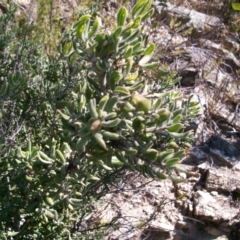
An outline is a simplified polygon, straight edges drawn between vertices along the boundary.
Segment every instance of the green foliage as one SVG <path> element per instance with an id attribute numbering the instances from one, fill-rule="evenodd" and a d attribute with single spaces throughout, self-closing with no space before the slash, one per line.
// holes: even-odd
<path id="1" fill-rule="evenodd" d="M 38 4 L 38 8 L 36 21 L 37 27 L 35 30 L 35 37 L 38 38 L 43 38 L 41 39 L 45 44 L 47 53 L 51 53 L 55 50 L 59 42 L 62 25 L 60 18 L 60 12 L 59 5 L 56 1 L 52 0 L 40 0 Z"/>
<path id="2" fill-rule="evenodd" d="M 151 62 L 155 47 L 154 43 L 149 42 L 149 36 L 141 31 L 143 22 L 153 14 L 150 0 L 139 0 L 130 13 L 124 6 L 118 10 L 114 29 L 108 32 L 103 28 L 98 14 L 87 14 L 80 16 L 78 21 L 74 24 L 70 33 L 65 35 L 58 47 L 58 54 L 51 56 L 43 50 L 44 46 L 28 35 L 19 40 L 18 36 L 19 30 L 14 28 L 13 21 L 14 9 L 10 9 L 7 15 L 0 18 L 1 37 L 0 42 L 1 79 L 0 94 L 1 119 L 0 150 L 0 218 L 1 222 L 0 235 L 2 239 L 12 238 L 17 239 L 83 239 L 89 231 L 83 223 L 84 219 L 92 210 L 91 203 L 105 194 L 111 184 L 127 170 L 138 171 L 148 177 L 164 179 L 168 176 L 175 182 L 181 182 L 173 173 L 192 139 L 193 132 L 184 130 L 184 126 L 197 114 L 198 105 L 190 100 L 183 100 L 180 92 L 173 90 L 174 84 L 179 80 L 164 67 L 159 67 L 157 62 Z"/>
<path id="3" fill-rule="evenodd" d="M 231 3 L 233 9 L 237 11 L 239 11 L 240 9 L 240 3 Z"/>

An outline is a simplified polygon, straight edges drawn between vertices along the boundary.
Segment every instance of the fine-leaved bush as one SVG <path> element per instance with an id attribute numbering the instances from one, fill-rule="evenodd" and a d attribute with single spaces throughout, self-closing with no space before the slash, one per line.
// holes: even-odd
<path id="1" fill-rule="evenodd" d="M 0 216 L 1 222 L 0 233 L 1 239 L 83 239 L 84 235 L 89 229 L 81 225 L 84 217 L 92 211 L 91 203 L 105 194 L 113 182 L 127 171 L 139 172 L 148 177 L 163 179 L 169 177 L 177 183 L 183 180 L 175 175 L 179 171 L 178 164 L 192 141 L 193 132 L 184 130 L 187 123 L 192 120 L 198 111 L 198 105 L 189 99 L 184 99 L 179 91 L 174 90 L 178 79 L 164 67 L 159 66 L 158 61 L 152 60 L 155 48 L 155 44 L 149 40 L 150 36 L 142 31 L 144 21 L 150 18 L 154 12 L 151 0 L 139 0 L 129 12 L 124 6 L 118 10 L 112 30 L 107 30 L 102 26 L 101 19 L 97 13 L 82 15 L 72 27 L 71 31 L 64 36 L 58 47 L 58 53 L 53 56 L 46 55 L 40 43 L 31 40 L 31 33 L 19 37 L 18 30 L 14 28 L 13 19 L 14 9 L 9 9 L 7 15 L 0 18 L 1 33 L 0 38 L 1 83 L 0 88 L 1 135 L 0 140 L 1 155 L 0 166 Z"/>

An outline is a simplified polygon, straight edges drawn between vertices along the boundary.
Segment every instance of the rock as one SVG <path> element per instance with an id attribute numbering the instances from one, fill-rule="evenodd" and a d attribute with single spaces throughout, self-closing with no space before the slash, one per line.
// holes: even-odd
<path id="1" fill-rule="evenodd" d="M 240 114 L 236 105 L 235 109 L 233 109 L 229 108 L 227 104 L 225 106 L 224 101 L 213 101 L 213 99 L 216 99 L 216 94 L 215 95 L 213 89 L 212 91 L 209 91 L 209 96 L 208 100 L 210 115 L 216 119 L 223 120 L 229 124 L 232 128 L 230 132 L 228 133 L 237 134 L 237 131 L 240 131 Z M 234 98 L 233 102 L 234 101 L 239 102 L 240 99 Z M 236 94 L 236 95 L 240 96 L 240 93 Z M 220 96 L 219 96 L 220 99 L 224 98 Z"/>
<path id="2" fill-rule="evenodd" d="M 210 166 L 209 162 L 203 162 L 202 164 L 198 165 L 198 168 L 203 171 L 206 171 Z"/>
<path id="3" fill-rule="evenodd" d="M 165 223 L 160 223 L 156 221 L 153 221 L 149 224 L 150 228 L 163 232 L 167 232 L 172 231 L 175 229 L 174 225 Z"/>
<path id="4" fill-rule="evenodd" d="M 224 48 L 222 48 L 222 44 L 220 43 L 215 43 L 212 41 L 207 39 L 201 38 L 200 40 L 200 44 L 205 47 L 209 49 L 214 50 L 214 53 L 219 53 L 224 56 L 225 56 L 225 59 L 229 59 L 230 60 L 238 67 L 240 67 L 240 62 L 235 56 L 233 53 Z"/>
<path id="5" fill-rule="evenodd" d="M 190 150 L 189 154 L 193 156 L 199 160 L 205 159 L 207 157 L 206 153 L 199 149 L 201 148 L 198 147 L 192 147 Z"/>
<path id="6" fill-rule="evenodd" d="M 167 7 L 157 7 L 158 11 L 163 15 L 169 24 L 174 21 L 181 25 L 178 27 L 182 30 L 190 29 L 190 36 L 198 34 L 199 43 L 195 44 L 186 44 L 189 40 L 184 39 L 180 32 L 173 35 L 165 28 L 165 35 L 158 35 L 158 42 L 165 41 L 167 36 L 167 41 L 171 47 L 172 59 L 173 63 L 171 63 L 172 69 L 177 71 L 182 78 L 179 84 L 183 87 L 193 87 L 193 91 L 200 100 L 201 110 L 200 114 L 206 118 L 201 120 L 205 120 L 218 119 L 214 127 L 214 122 L 210 123 L 213 126 L 208 126 L 200 121 L 196 133 L 198 142 L 205 142 L 210 135 L 207 135 L 209 127 L 228 136 L 236 135 L 240 130 L 240 112 L 238 111 L 240 91 L 240 86 L 237 81 L 238 77 L 235 73 L 240 69 L 240 61 L 237 54 L 240 48 L 240 44 L 228 34 L 222 32 L 223 24 L 219 18 L 215 17 L 179 6 L 173 5 L 167 2 Z M 179 39 L 177 47 L 172 39 Z M 219 124 L 224 121 L 226 128 Z M 229 101 L 234 106 L 230 109 Z M 211 39 L 205 38 L 208 37 L 211 32 Z M 202 90 L 199 93 L 199 84 Z M 206 116 L 206 109 L 208 112 L 208 116 Z M 204 32 L 209 33 L 204 35 Z M 165 43 L 164 47 L 168 46 Z"/>
<path id="7" fill-rule="evenodd" d="M 194 195 L 194 216 L 202 219 L 202 221 L 207 221 L 214 222 L 219 224 L 223 221 L 228 221 L 233 218 L 237 216 L 237 212 L 238 212 L 237 208 L 231 205 L 229 198 L 222 195 L 212 196 L 209 192 L 198 190 Z"/>
<path id="8" fill-rule="evenodd" d="M 235 164 L 233 168 L 234 170 L 239 171 L 240 171 L 240 162 L 236 164 Z"/>
<path id="9" fill-rule="evenodd" d="M 214 239 L 215 240 L 229 240 L 228 236 L 227 235 L 223 235 L 221 236 L 220 236 Z"/>
<path id="10" fill-rule="evenodd" d="M 207 226 L 206 228 L 205 226 L 205 230 L 211 235 L 218 237 L 224 234 L 224 233 L 216 228 L 211 226 Z"/>
<path id="11" fill-rule="evenodd" d="M 201 33 L 212 28 L 213 30 L 220 27 L 224 27 L 220 19 L 216 17 L 207 15 L 203 13 L 198 12 L 194 10 L 190 10 L 186 8 L 179 6 L 173 5 L 169 3 L 167 3 L 167 7 L 166 8 L 160 7 L 158 7 L 158 9 L 161 13 L 162 11 L 174 16 L 179 19 L 180 19 L 185 23 L 187 27 L 195 29 L 197 32 Z"/>
<path id="12" fill-rule="evenodd" d="M 17 4 L 22 5 L 23 6 L 28 5 L 33 1 L 29 0 L 15 0 L 14 2 Z"/>
<path id="13" fill-rule="evenodd" d="M 232 170 L 224 168 L 219 168 L 217 169 L 208 169 L 205 186 L 207 191 L 211 192 L 212 191 L 216 191 L 219 193 L 223 193 L 228 194 L 233 192 L 237 192 L 240 193 L 240 188 L 239 190 L 240 184 L 240 173 L 235 171 L 236 170 Z"/>
<path id="14" fill-rule="evenodd" d="M 212 154 L 221 162 L 221 164 L 231 167 L 233 167 L 235 164 L 240 162 L 240 151 L 231 143 L 230 143 L 222 138 L 221 138 L 217 136 L 212 136 L 209 140 L 209 149 Z M 218 164 L 217 161 L 216 164 Z"/>

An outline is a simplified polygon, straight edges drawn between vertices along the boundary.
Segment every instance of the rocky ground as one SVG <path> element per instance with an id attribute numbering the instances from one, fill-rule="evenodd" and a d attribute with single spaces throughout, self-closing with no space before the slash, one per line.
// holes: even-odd
<path id="1" fill-rule="evenodd" d="M 168 239 L 179 240 L 240 239 L 240 85 L 239 73 L 240 69 L 239 53 L 240 49 L 239 39 L 237 35 L 228 31 L 220 13 L 221 3 L 216 5 L 216 1 L 195 1 L 170 1 L 165 8 L 155 2 L 155 19 L 157 26 L 152 29 L 150 21 L 145 30 L 151 32 L 152 39 L 158 46 L 157 57 L 161 62 L 170 66 L 172 70 L 177 71 L 181 79 L 178 87 L 182 90 L 184 95 L 194 94 L 194 98 L 200 102 L 202 109 L 197 120 L 193 124 L 195 131 L 195 141 L 186 158 L 182 159 L 181 168 L 185 170 L 181 173 L 181 177 L 186 178 L 184 183 L 174 184 L 169 180 L 157 181 L 132 173 L 127 173 L 124 179 L 115 184 L 109 193 L 96 204 L 94 212 L 85 219 L 86 226 L 94 226 L 100 223 L 104 224 L 109 223 L 109 230 L 104 238 L 109 240 L 146 239 L 153 240 Z M 64 17 L 71 13 L 71 9 L 79 5 L 81 1 L 69 1 L 59 1 L 63 9 Z M 113 0 L 105 2 L 105 11 L 103 15 L 110 18 L 115 13 L 118 2 Z M 30 9 L 31 1 L 15 0 L 26 12 Z"/>

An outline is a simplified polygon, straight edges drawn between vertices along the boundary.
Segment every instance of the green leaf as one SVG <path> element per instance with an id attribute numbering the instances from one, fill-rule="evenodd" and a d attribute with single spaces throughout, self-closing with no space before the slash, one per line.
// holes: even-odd
<path id="1" fill-rule="evenodd" d="M 173 158 L 168 160 L 165 162 L 165 164 L 167 167 L 171 167 L 179 163 L 179 159 L 177 158 Z"/>
<path id="2" fill-rule="evenodd" d="M 139 61 L 139 65 L 144 68 L 147 69 L 155 69 L 159 64 L 159 62 L 154 62 L 147 64 L 142 64 L 141 62 L 141 65 Z"/>
<path id="3" fill-rule="evenodd" d="M 173 120 L 172 119 L 173 123 L 179 123 L 181 121 L 182 117 L 182 115 L 181 114 L 177 115 Z"/>
<path id="4" fill-rule="evenodd" d="M 18 234 L 20 233 L 18 232 L 13 232 L 15 231 L 11 232 L 9 231 L 7 235 L 9 236 L 7 237 L 13 237 L 17 235 Z"/>
<path id="5" fill-rule="evenodd" d="M 101 133 L 104 139 L 109 140 L 118 140 L 122 137 L 117 133 L 104 130 L 102 131 L 101 132 Z"/>
<path id="6" fill-rule="evenodd" d="M 123 26 L 125 24 L 127 16 L 128 16 L 128 12 L 126 8 L 124 7 L 122 7 L 118 10 L 117 15 L 117 25 L 119 26 Z"/>
<path id="7" fill-rule="evenodd" d="M 173 157 L 174 155 L 174 150 L 172 149 L 168 149 L 170 150 L 163 151 L 158 154 L 157 161 L 161 162 L 165 160 Z"/>
<path id="8" fill-rule="evenodd" d="M 124 76 L 126 77 L 130 72 L 132 68 L 133 64 L 133 57 L 129 57 L 127 60 L 126 68 L 124 70 Z"/>
<path id="9" fill-rule="evenodd" d="M 152 4 L 152 0 L 147 0 L 147 2 L 144 7 L 140 13 L 140 14 L 142 17 L 146 15 Z"/>
<path id="10" fill-rule="evenodd" d="M 119 83 L 119 82 L 122 78 L 122 76 L 119 71 L 113 71 L 110 76 L 110 81 L 112 81 L 117 84 Z"/>
<path id="11" fill-rule="evenodd" d="M 133 31 L 133 30 L 130 31 L 131 33 L 129 36 L 122 39 L 122 42 L 126 44 L 130 44 L 131 43 L 135 40 L 137 40 L 140 33 L 140 29 L 136 29 L 136 30 Z"/>
<path id="12" fill-rule="evenodd" d="M 189 137 L 190 133 L 190 132 L 177 133 L 175 132 L 169 132 L 169 135 L 176 138 L 184 138 Z"/>
<path id="13" fill-rule="evenodd" d="M 133 34 L 133 30 L 129 28 L 131 28 L 132 27 L 128 28 L 126 26 L 121 34 L 121 37 L 124 39 L 126 39 Z M 132 26 L 134 23 L 133 21 L 130 25 Z"/>
<path id="14" fill-rule="evenodd" d="M 96 34 L 100 26 L 100 21 L 99 17 L 96 17 L 91 30 L 88 37 L 89 39 Z"/>
<path id="15" fill-rule="evenodd" d="M 90 113 L 92 117 L 98 117 L 98 113 L 96 107 L 96 99 L 90 99 L 88 104 L 88 108 Z"/>
<path id="16" fill-rule="evenodd" d="M 158 64 L 158 62 L 154 62 L 154 63 L 147 64 L 150 60 L 151 59 L 155 49 L 155 44 L 151 43 L 153 44 L 150 44 L 148 48 L 144 51 L 144 55 L 142 59 L 139 61 L 139 65 L 146 68 L 150 69 L 155 68 Z"/>
<path id="17" fill-rule="evenodd" d="M 172 141 L 169 143 L 169 147 L 174 149 L 177 150 L 179 149 L 179 146 L 176 142 Z"/>
<path id="18" fill-rule="evenodd" d="M 69 42 L 65 44 L 64 43 L 63 50 L 64 55 L 69 55 L 71 51 L 73 45 L 72 42 Z"/>
<path id="19" fill-rule="evenodd" d="M 132 10 L 132 16 L 134 19 L 138 17 L 142 12 L 144 8 L 148 3 L 148 1 L 146 0 L 139 0 L 135 5 Z"/>
<path id="20" fill-rule="evenodd" d="M 141 41 L 137 43 L 133 46 L 133 54 L 140 50 L 140 49 L 142 46 L 142 42 Z"/>
<path id="21" fill-rule="evenodd" d="M 138 64 L 141 66 L 144 66 L 145 65 L 151 60 L 152 56 L 150 55 L 147 55 L 143 56 L 143 57 L 139 62 Z"/>
<path id="22" fill-rule="evenodd" d="M 144 88 L 145 84 L 144 86 L 145 81 L 144 80 L 142 81 L 138 81 L 133 85 L 129 87 L 129 89 L 131 92 L 140 91 Z"/>
<path id="23" fill-rule="evenodd" d="M 126 157 L 127 156 L 133 156 L 137 154 L 138 152 L 138 150 L 133 148 L 127 148 L 129 149 L 124 149 Z"/>
<path id="24" fill-rule="evenodd" d="M 107 150 L 107 147 L 105 141 L 104 142 L 102 134 L 98 133 L 95 133 L 93 136 L 94 139 L 99 146 L 106 150 Z"/>
<path id="25" fill-rule="evenodd" d="M 233 9 L 237 11 L 240 11 L 240 3 L 231 3 Z"/>
<path id="26" fill-rule="evenodd" d="M 178 151 L 178 152 L 174 154 L 173 158 L 177 158 L 182 159 L 185 155 L 185 154 L 184 150 L 180 150 L 182 151 Z"/>
<path id="27" fill-rule="evenodd" d="M 77 37 L 83 39 L 81 40 L 86 41 L 88 38 L 89 34 L 88 29 L 89 31 L 89 27 L 91 15 L 85 15 L 81 17 L 78 22 L 75 26 L 76 26 L 76 33 Z"/>
<path id="28" fill-rule="evenodd" d="M 118 101 L 118 97 L 111 97 L 108 101 L 104 109 L 106 112 L 112 112 L 114 109 Z"/>
<path id="29" fill-rule="evenodd" d="M 159 117 L 158 119 L 158 123 L 159 125 L 164 123 L 166 124 L 168 123 L 170 118 L 171 118 L 171 112 L 167 109 L 161 109 L 158 113 Z"/>
<path id="30" fill-rule="evenodd" d="M 90 180 L 97 181 L 101 180 L 101 179 L 91 174 L 87 174 L 88 179 Z"/>
<path id="31" fill-rule="evenodd" d="M 151 17 L 154 13 L 155 10 L 153 8 L 149 10 L 146 14 L 142 16 L 142 21 L 144 21 Z"/>
<path id="32" fill-rule="evenodd" d="M 77 25 L 81 25 L 87 22 L 91 17 L 91 15 L 90 14 L 86 14 L 86 15 L 81 16 L 76 25 L 79 26 Z"/>
<path id="33" fill-rule="evenodd" d="M 145 49 L 144 55 L 149 55 L 153 54 L 153 53 L 155 49 L 155 44 L 153 43 L 151 44 L 150 44 L 146 50 Z"/>
<path id="34" fill-rule="evenodd" d="M 117 113 L 115 112 L 110 112 L 112 113 L 108 113 L 104 118 L 104 120 L 109 120 L 117 117 Z"/>
<path id="35" fill-rule="evenodd" d="M 99 160 L 95 162 L 97 163 L 97 164 L 101 166 L 105 169 L 109 171 L 113 169 L 111 168 L 105 164 L 102 160 Z"/>
<path id="36" fill-rule="evenodd" d="M 127 160 L 124 156 L 122 152 L 118 151 L 116 151 L 115 154 L 117 158 L 118 159 L 123 163 L 127 163 Z"/>
<path id="37" fill-rule="evenodd" d="M 117 86 L 114 91 L 114 93 L 116 93 L 122 95 L 129 96 L 130 94 L 129 90 L 125 87 L 119 86 Z"/>
<path id="38" fill-rule="evenodd" d="M 167 128 L 168 132 L 177 132 L 181 129 L 183 125 L 181 123 L 177 123 L 173 125 L 172 125 Z"/>
<path id="39" fill-rule="evenodd" d="M 82 127 L 78 132 L 78 136 L 81 138 L 89 134 L 89 132 L 86 126 Z"/>
<path id="40" fill-rule="evenodd" d="M 124 54 L 124 58 L 128 58 L 132 55 L 133 51 L 133 47 L 129 47 L 125 53 Z"/>
<path id="41" fill-rule="evenodd" d="M 61 115 L 64 120 L 70 120 L 71 117 L 65 114 L 58 109 L 57 108 L 57 112 Z"/>
<path id="42" fill-rule="evenodd" d="M 135 19 L 134 22 L 133 26 L 131 27 L 135 29 L 139 27 L 142 20 L 141 17 L 139 17 Z"/>
<path id="43" fill-rule="evenodd" d="M 143 155 L 144 159 L 151 161 L 155 160 L 156 159 L 158 155 L 158 151 L 155 149 L 147 149 L 147 150 Z"/>
<path id="44" fill-rule="evenodd" d="M 114 32 L 112 36 L 112 37 L 115 42 L 118 42 L 120 39 L 120 37 L 119 37 L 121 33 L 123 28 L 122 27 L 118 27 Z"/>
<path id="45" fill-rule="evenodd" d="M 76 33 L 77 37 L 83 40 L 84 42 L 85 40 L 85 32 L 87 25 L 86 24 L 82 24 L 80 25 L 79 25 L 76 31 Z"/>
<path id="46" fill-rule="evenodd" d="M 124 77 L 124 81 L 129 82 L 136 80 L 136 79 L 138 76 L 138 71 L 134 72 L 136 73 L 129 74 L 125 79 Z"/>
<path id="47" fill-rule="evenodd" d="M 102 109 L 103 111 L 109 99 L 109 97 L 110 96 L 106 95 L 103 97 L 102 98 L 99 102 L 98 108 L 98 112 L 102 111 Z"/>
<path id="48" fill-rule="evenodd" d="M 115 166 L 122 166 L 124 163 L 117 158 L 118 157 L 113 156 L 111 160 L 111 164 Z"/>
<path id="49" fill-rule="evenodd" d="M 170 176 L 171 180 L 175 183 L 181 183 L 185 181 L 185 179 L 176 177 L 171 175 Z"/>
<path id="50" fill-rule="evenodd" d="M 180 114 L 182 114 L 184 110 L 183 108 L 180 108 L 172 112 L 172 117 L 173 119 Z"/>
<path id="51" fill-rule="evenodd" d="M 78 140 L 76 144 L 76 148 L 79 149 L 83 150 L 88 143 L 91 139 L 91 135 L 89 134 L 87 135 L 86 135 L 83 137 L 78 139 Z"/>
<path id="52" fill-rule="evenodd" d="M 155 110 L 156 110 L 160 107 L 162 102 L 162 98 L 158 98 L 156 101 L 155 103 L 154 101 L 153 108 Z"/>
<path id="53" fill-rule="evenodd" d="M 158 172 L 155 173 L 157 177 L 161 180 L 165 180 L 167 178 L 165 174 Z"/>
<path id="54" fill-rule="evenodd" d="M 104 121 L 102 122 L 102 126 L 105 128 L 112 128 L 117 126 L 121 121 L 121 119 L 120 118 L 116 118 L 112 120 Z"/>

